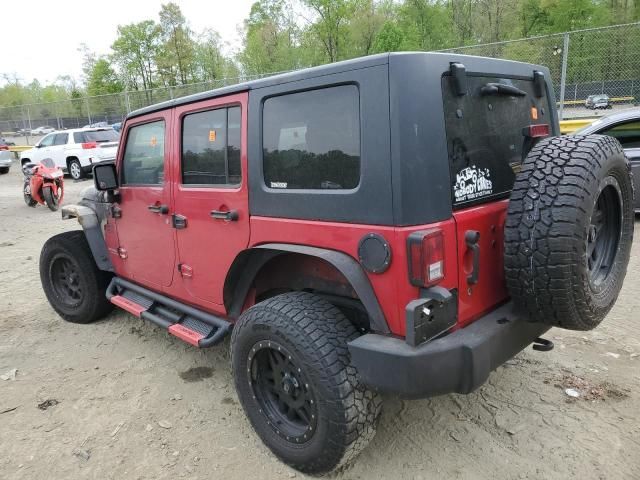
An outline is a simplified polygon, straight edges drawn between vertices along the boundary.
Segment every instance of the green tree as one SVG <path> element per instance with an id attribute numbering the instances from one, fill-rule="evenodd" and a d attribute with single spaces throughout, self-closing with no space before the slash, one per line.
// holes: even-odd
<path id="1" fill-rule="evenodd" d="M 357 0 L 302 0 L 302 3 L 313 12 L 316 17 L 315 21 L 309 26 L 310 30 L 315 36 L 321 44 L 324 50 L 327 61 L 333 62 L 346 57 L 347 41 L 349 30 L 349 24 L 353 17 L 357 9 Z"/>
<path id="2" fill-rule="evenodd" d="M 245 35 L 242 50 L 239 55 L 239 59 L 246 73 L 251 74 L 290 70 L 301 66 L 299 29 L 291 15 L 292 9 L 291 4 L 284 0 L 259 0 L 252 5 L 249 17 L 245 20 L 244 29 Z"/>
<path id="3" fill-rule="evenodd" d="M 160 38 L 160 30 L 154 20 L 147 20 L 118 27 L 118 35 L 112 46 L 113 54 L 111 58 L 119 67 L 121 75 L 131 88 L 137 89 L 141 87 L 146 90 L 152 88 L 155 84 L 154 79 L 157 69 L 154 62 L 159 50 Z M 150 95 L 146 96 L 150 101 Z"/>
<path id="4" fill-rule="evenodd" d="M 188 26 L 185 18 L 177 4 L 172 2 L 162 5 L 159 15 L 160 19 L 159 29 L 162 43 L 157 53 L 157 64 L 158 70 L 165 83 L 169 85 L 186 84 L 193 80 L 195 72 L 195 47 L 191 31 Z"/>
<path id="5" fill-rule="evenodd" d="M 99 58 L 93 65 L 88 75 L 86 82 L 86 86 L 87 94 L 91 96 L 117 93 L 123 91 L 123 86 L 121 82 L 108 59 L 104 58 Z"/>

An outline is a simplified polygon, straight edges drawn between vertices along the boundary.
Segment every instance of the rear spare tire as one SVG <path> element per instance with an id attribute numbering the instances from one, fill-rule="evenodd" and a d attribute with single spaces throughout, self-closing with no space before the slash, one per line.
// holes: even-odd
<path id="1" fill-rule="evenodd" d="M 627 270 L 634 228 L 633 193 L 629 164 L 618 141 L 610 137 L 598 135 L 577 136 L 551 137 L 540 141 L 527 156 L 517 177 L 511 194 L 505 228 L 505 274 L 507 286 L 517 310 L 531 321 L 574 330 L 591 330 L 600 323 L 615 303 Z"/>

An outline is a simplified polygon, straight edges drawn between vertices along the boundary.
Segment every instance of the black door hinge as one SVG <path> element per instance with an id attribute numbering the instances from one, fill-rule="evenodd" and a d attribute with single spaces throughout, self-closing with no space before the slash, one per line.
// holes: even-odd
<path id="1" fill-rule="evenodd" d="M 172 217 L 172 222 L 173 228 L 179 229 L 183 229 L 187 227 L 187 218 L 184 216 L 177 214 L 173 214 Z"/>

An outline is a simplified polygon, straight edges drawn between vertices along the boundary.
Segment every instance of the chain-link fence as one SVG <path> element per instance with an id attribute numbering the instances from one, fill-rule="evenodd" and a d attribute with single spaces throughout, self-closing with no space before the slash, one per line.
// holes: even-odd
<path id="1" fill-rule="evenodd" d="M 121 122 L 129 112 L 152 104 L 184 96 L 272 75 L 283 72 L 271 73 L 230 78 L 223 78 L 206 82 L 136 91 L 127 91 L 114 94 L 86 97 L 81 97 L 55 102 L 28 104 L 10 107 L 0 107 L 0 133 L 22 132 L 27 133 L 39 127 L 48 126 L 58 129 L 78 128 L 90 125 Z"/>
<path id="2" fill-rule="evenodd" d="M 606 94 L 609 98 L 610 108 L 623 108 L 639 104 L 640 98 L 640 23 L 634 23 L 609 27 L 581 30 L 565 33 L 444 50 L 448 52 L 507 59 L 546 65 L 550 70 L 561 119 L 590 115 L 594 113 L 585 107 L 585 101 L 591 95 Z"/>
<path id="3" fill-rule="evenodd" d="M 590 95 L 605 94 L 609 96 L 611 108 L 617 109 L 637 105 L 640 100 L 640 23 L 629 24 L 584 30 L 445 50 L 443 51 L 515 60 L 546 65 L 550 70 L 561 119 L 592 115 L 592 111 L 585 108 L 585 101 Z M 274 74 L 268 74 L 221 79 L 208 82 L 99 96 L 74 98 L 58 102 L 23 105 L 12 107 L 0 107 L 0 132 L 26 131 L 47 125 L 57 129 L 76 128 L 101 122 L 112 123 L 121 121 L 131 111 L 154 103 Z"/>

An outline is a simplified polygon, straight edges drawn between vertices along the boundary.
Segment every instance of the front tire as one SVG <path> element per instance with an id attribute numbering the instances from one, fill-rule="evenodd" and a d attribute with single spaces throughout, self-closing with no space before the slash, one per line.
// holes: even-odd
<path id="1" fill-rule="evenodd" d="M 0 174 L 5 174 L 9 173 L 9 169 L 11 168 L 8 167 L 4 167 L 0 168 Z"/>
<path id="2" fill-rule="evenodd" d="M 68 166 L 68 170 L 71 177 L 75 180 L 79 180 L 83 178 L 84 177 L 84 173 L 82 167 L 78 159 L 73 159 L 69 162 Z"/>
<path id="3" fill-rule="evenodd" d="M 41 252 L 40 261 L 40 275 L 43 288 L 47 298 L 52 307 L 64 320 L 75 323 L 91 323 L 105 316 L 112 310 L 113 306 L 106 298 L 106 291 L 111 277 L 110 273 L 99 270 L 93 258 L 90 248 L 83 231 L 72 231 L 59 234 L 46 241 Z"/>
<path id="4" fill-rule="evenodd" d="M 48 208 L 52 211 L 57 211 L 59 208 L 61 197 L 62 195 L 56 196 L 51 188 L 47 187 L 42 189 L 43 196 L 46 204 Z"/>
<path id="5" fill-rule="evenodd" d="M 347 343 L 358 336 L 355 328 L 338 309 L 320 297 L 304 292 L 294 292 L 273 297 L 254 306 L 242 314 L 233 331 L 231 345 L 234 380 L 240 401 L 255 431 L 276 456 L 292 467 L 309 474 L 323 474 L 340 467 L 355 457 L 375 435 L 375 425 L 381 409 L 381 398 L 359 382 L 355 368 L 351 365 Z"/>

